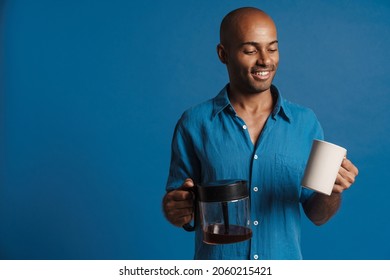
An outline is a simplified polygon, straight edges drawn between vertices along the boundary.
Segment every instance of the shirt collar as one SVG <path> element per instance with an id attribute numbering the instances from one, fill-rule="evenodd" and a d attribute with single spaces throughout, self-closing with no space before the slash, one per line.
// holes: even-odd
<path id="1" fill-rule="evenodd" d="M 227 93 L 228 83 L 219 93 L 214 99 L 213 114 L 213 118 L 217 115 L 227 107 L 228 107 L 234 110 L 232 106 L 228 97 L 228 91 Z"/>
<path id="2" fill-rule="evenodd" d="M 271 85 L 271 92 L 274 97 L 276 97 L 276 103 L 273 110 L 271 114 L 274 119 L 278 116 L 280 116 L 291 123 L 292 118 L 290 110 L 287 102 L 282 97 L 279 91 L 275 85 Z M 229 108 L 234 113 L 234 109 L 230 102 L 227 89 L 229 84 L 227 84 L 219 93 L 214 99 L 213 116 L 214 117 L 224 110 L 225 108 Z"/>
<path id="3" fill-rule="evenodd" d="M 281 117 L 290 122 L 292 121 L 292 117 L 290 109 L 288 105 L 288 103 L 282 96 L 276 86 L 272 85 L 271 86 L 271 92 L 274 97 L 276 97 L 276 103 L 272 112 L 272 117 L 275 119 L 277 115 L 281 116 Z"/>

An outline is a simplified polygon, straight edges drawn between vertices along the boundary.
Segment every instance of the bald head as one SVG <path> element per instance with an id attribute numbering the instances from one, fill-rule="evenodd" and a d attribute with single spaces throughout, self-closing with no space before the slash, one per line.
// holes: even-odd
<path id="1" fill-rule="evenodd" d="M 259 23 L 266 28 L 272 28 L 276 31 L 276 27 L 271 17 L 261 10 L 256 8 L 250 7 L 243 7 L 232 11 L 225 16 L 222 21 L 220 27 L 220 43 L 226 47 L 230 44 L 232 40 L 236 39 L 240 34 L 240 33 L 244 32 L 247 25 L 255 22 Z"/>

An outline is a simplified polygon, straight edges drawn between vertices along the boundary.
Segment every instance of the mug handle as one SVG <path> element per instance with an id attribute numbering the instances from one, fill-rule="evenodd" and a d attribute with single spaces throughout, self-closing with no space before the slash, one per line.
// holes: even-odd
<path id="1" fill-rule="evenodd" d="M 190 232 L 194 231 L 197 226 L 197 222 L 196 224 L 197 219 L 197 215 L 198 209 L 197 204 L 196 185 L 195 186 L 187 189 L 187 191 L 191 192 L 194 198 L 193 202 L 194 202 L 193 210 L 194 209 L 193 213 L 193 217 L 194 221 L 192 226 L 190 223 L 187 223 L 182 226 L 184 230 Z"/>

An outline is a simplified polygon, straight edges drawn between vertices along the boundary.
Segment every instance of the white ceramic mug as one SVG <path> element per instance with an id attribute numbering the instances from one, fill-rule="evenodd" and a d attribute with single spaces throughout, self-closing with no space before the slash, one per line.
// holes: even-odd
<path id="1" fill-rule="evenodd" d="M 347 150 L 344 148 L 334 144 L 324 141 L 315 139 L 313 142 L 309 158 L 306 166 L 304 175 L 302 180 L 301 185 L 309 189 L 325 194 L 330 195 L 336 180 L 339 169 L 343 160 L 346 155 Z"/>

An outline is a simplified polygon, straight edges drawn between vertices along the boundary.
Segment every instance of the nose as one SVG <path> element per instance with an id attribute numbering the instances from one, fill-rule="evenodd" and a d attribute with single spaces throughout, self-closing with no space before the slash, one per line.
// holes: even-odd
<path id="1" fill-rule="evenodd" d="M 258 52 L 257 64 L 261 66 L 266 66 L 271 64 L 271 60 L 270 56 L 266 50 L 263 50 Z"/>

